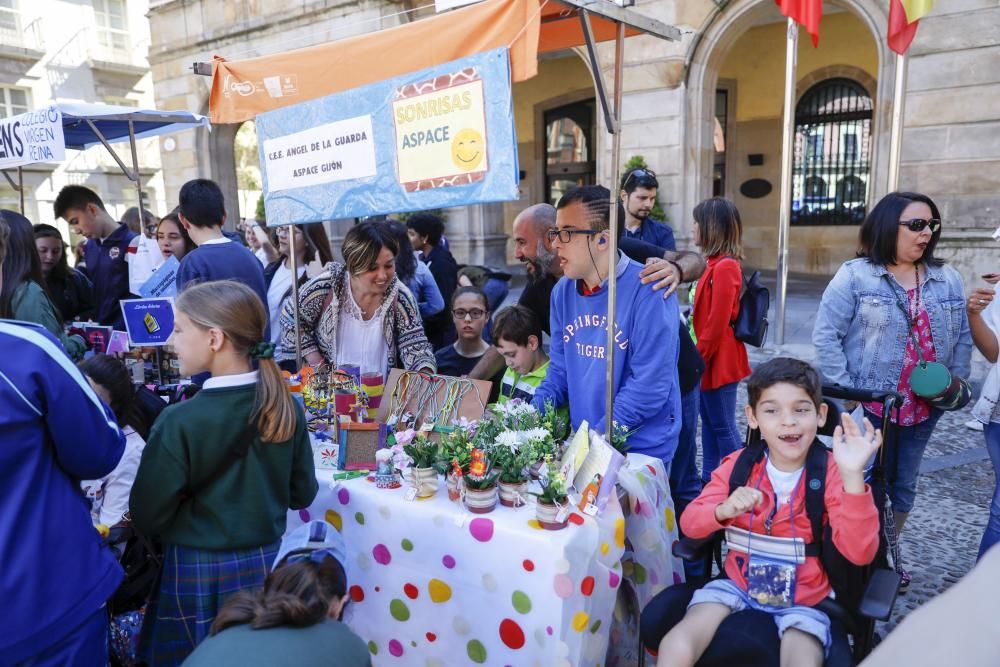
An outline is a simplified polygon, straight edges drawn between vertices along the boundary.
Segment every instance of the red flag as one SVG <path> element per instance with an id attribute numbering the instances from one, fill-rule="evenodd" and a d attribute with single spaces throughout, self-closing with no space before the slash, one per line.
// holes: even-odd
<path id="1" fill-rule="evenodd" d="M 783 16 L 791 18 L 805 27 L 807 33 L 811 35 L 813 46 L 818 47 L 820 22 L 822 17 L 822 0 L 775 0 Z"/>
<path id="2" fill-rule="evenodd" d="M 901 0 L 890 0 L 890 7 L 888 27 L 888 45 L 896 54 L 905 55 L 915 36 L 919 21 L 908 22 L 907 15 Z"/>

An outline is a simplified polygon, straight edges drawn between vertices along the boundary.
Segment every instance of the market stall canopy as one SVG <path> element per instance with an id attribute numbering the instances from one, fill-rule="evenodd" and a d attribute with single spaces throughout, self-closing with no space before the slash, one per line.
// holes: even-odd
<path id="1" fill-rule="evenodd" d="M 130 122 L 136 139 L 141 139 L 209 125 L 208 117 L 184 111 L 167 111 L 111 105 L 65 102 L 53 105 L 62 112 L 62 122 L 66 148 L 82 149 L 102 143 L 101 136 L 109 143 L 130 140 Z"/>
<path id="2" fill-rule="evenodd" d="M 512 82 L 524 81 L 537 75 L 537 55 L 586 44 L 580 15 L 585 11 L 590 17 L 595 41 L 614 40 L 617 22 L 626 23 L 628 36 L 646 32 L 679 40 L 679 30 L 618 6 L 608 0 L 484 0 L 486 1 L 388 29 L 315 46 L 260 57 L 231 61 L 217 55 L 211 66 L 213 78 L 209 112 L 213 123 L 237 123 L 255 118 L 258 114 L 434 66 L 493 49 L 510 47 Z"/>

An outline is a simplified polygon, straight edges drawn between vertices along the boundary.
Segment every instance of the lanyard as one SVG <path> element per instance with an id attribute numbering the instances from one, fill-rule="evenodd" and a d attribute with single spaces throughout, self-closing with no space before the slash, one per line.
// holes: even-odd
<path id="1" fill-rule="evenodd" d="M 788 504 L 791 527 L 791 538 L 794 542 L 795 536 L 794 516 L 793 514 L 794 502 L 805 475 L 805 470 L 799 478 L 790 496 Z M 775 494 L 775 505 L 770 514 L 764 521 L 767 534 L 770 535 L 773 521 L 778 509 L 778 500 L 776 492 Z M 748 529 L 747 548 L 748 558 L 751 553 L 751 542 L 753 518 L 753 512 L 751 509 L 750 524 Z M 758 490 L 766 473 L 766 464 L 754 488 Z"/>

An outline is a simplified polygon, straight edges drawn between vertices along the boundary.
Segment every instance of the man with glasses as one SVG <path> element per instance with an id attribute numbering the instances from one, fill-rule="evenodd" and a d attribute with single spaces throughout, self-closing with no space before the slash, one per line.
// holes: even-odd
<path id="1" fill-rule="evenodd" d="M 550 303 L 552 291 L 562 274 L 552 243 L 545 235 L 556 226 L 556 208 L 549 204 L 536 204 L 522 211 L 515 219 L 513 226 L 514 253 L 516 258 L 525 265 L 528 279 L 518 303 L 532 311 L 545 333 L 550 334 Z M 697 279 L 705 269 L 705 260 L 698 253 L 667 250 L 635 239 L 621 238 L 620 249 L 633 260 L 645 264 L 641 273 L 642 282 L 654 290 L 665 290 L 665 298 L 674 292 L 679 284 Z M 503 357 L 492 346 L 468 375 L 476 379 L 491 379 L 505 368 Z"/>
<path id="2" fill-rule="evenodd" d="M 548 399 L 557 407 L 568 405 L 573 428 L 585 420 L 598 432 L 610 433 L 612 425 L 606 423 L 605 405 L 608 326 L 614 326 L 614 422 L 632 433 L 627 441 L 631 451 L 660 458 L 668 468 L 675 452 L 681 421 L 681 403 L 677 368 L 679 313 L 676 295 L 665 298 L 642 286 L 641 265 L 622 254 L 610 255 L 610 192 L 602 186 L 583 186 L 568 191 L 558 203 L 556 228 L 547 233 L 565 278 L 553 290 L 551 304 L 551 340 L 549 373 L 534 394 L 533 404 L 541 408 Z M 613 269 L 617 276 L 616 308 L 613 325 L 608 319 L 608 275 Z"/>
<path id="3" fill-rule="evenodd" d="M 676 245 L 673 230 L 666 224 L 649 217 L 656 202 L 658 183 L 655 173 L 650 169 L 642 168 L 632 170 L 626 173 L 621 182 L 620 194 L 624 223 L 622 230 L 622 237 L 640 240 L 657 246 L 665 250 L 676 251 Z"/>

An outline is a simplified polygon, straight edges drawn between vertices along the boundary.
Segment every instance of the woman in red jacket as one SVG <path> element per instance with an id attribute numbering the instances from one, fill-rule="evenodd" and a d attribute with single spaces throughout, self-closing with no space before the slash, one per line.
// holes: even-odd
<path id="1" fill-rule="evenodd" d="M 732 325 L 739 312 L 739 300 L 742 284 L 742 223 L 738 210 L 732 202 L 720 197 L 713 197 L 698 204 L 693 211 L 695 241 L 707 259 L 707 269 L 697 283 L 693 313 L 693 325 L 697 348 L 705 362 L 706 368 L 701 381 L 702 452 L 703 456 L 702 478 L 707 481 L 723 457 L 737 449 L 743 442 L 736 425 L 736 392 L 739 381 L 751 375 L 745 345 L 736 339 Z"/>

